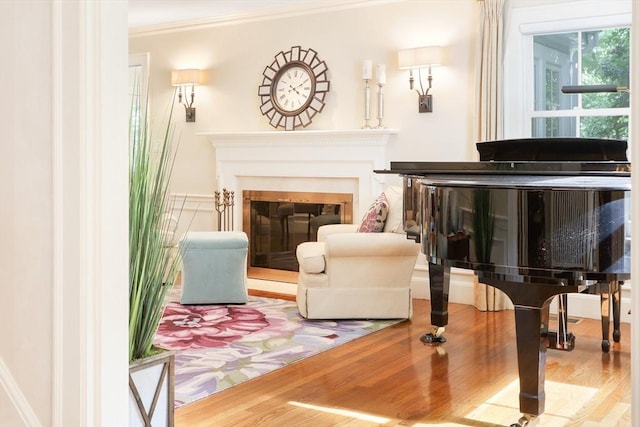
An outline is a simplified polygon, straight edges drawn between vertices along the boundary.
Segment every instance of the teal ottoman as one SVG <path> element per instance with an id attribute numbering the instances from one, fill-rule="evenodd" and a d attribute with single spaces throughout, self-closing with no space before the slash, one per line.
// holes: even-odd
<path id="1" fill-rule="evenodd" d="M 247 263 L 248 241 L 247 235 L 243 232 L 227 231 L 217 232 L 186 232 L 179 243 L 182 256 L 182 289 L 181 304 L 247 303 Z"/>

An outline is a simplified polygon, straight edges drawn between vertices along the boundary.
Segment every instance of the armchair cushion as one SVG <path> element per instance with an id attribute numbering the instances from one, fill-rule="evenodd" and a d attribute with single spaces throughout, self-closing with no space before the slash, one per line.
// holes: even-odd
<path id="1" fill-rule="evenodd" d="M 385 189 L 384 193 L 389 204 L 389 209 L 383 231 L 388 232 L 405 234 L 403 223 L 403 191 L 401 187 L 395 186 L 390 186 Z"/>

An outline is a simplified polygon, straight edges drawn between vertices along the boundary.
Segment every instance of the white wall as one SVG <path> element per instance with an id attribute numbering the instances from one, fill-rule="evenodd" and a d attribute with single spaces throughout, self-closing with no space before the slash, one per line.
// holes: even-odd
<path id="1" fill-rule="evenodd" d="M 26 38 L 22 48 L 26 51 L 41 51 L 42 55 L 21 55 L 15 51 L 15 41 L 27 36 L 27 28 L 20 25 L 16 18 L 20 12 L 18 7 L 8 10 L 4 3 L 0 13 L 0 50 L 12 53 L 12 67 L 0 66 L 0 82 L 15 82 L 5 89 L 7 98 L 15 101 L 1 106 L 3 135 L 7 140 L 0 143 L 0 193 L 2 197 L 0 215 L 0 234 L 2 241 L 0 248 L 0 286 L 3 296 L 0 300 L 0 367 L 0 383 L 13 385 L 8 392 L 0 386 L 0 417 L 10 425 L 19 425 L 20 415 L 12 405 L 5 404 L 19 389 L 31 407 L 31 413 L 39 417 L 52 411 L 51 393 L 39 393 L 33 381 L 47 391 L 52 389 L 52 374 L 51 329 L 44 327 L 52 317 L 51 280 L 53 270 L 51 250 L 52 244 L 52 204 L 50 198 L 51 186 L 46 184 L 52 175 L 50 127 L 51 76 L 47 75 L 33 82 L 20 71 L 33 67 L 37 69 L 50 68 L 50 53 L 45 41 Z M 30 26 L 34 25 L 46 34 L 50 31 L 50 12 L 44 8 L 34 8 Z M 26 332 L 11 319 L 29 319 L 30 340 L 26 342 L 22 336 Z M 31 343 L 38 343 L 47 351 L 28 352 Z M 41 118 L 33 124 L 18 119 L 22 117 Z M 34 236 L 38 236 L 37 244 L 31 244 Z"/>
<path id="2" fill-rule="evenodd" d="M 170 69 L 199 68 L 207 70 L 207 83 L 196 88 L 197 123 L 184 124 L 184 109 L 176 109 L 178 131 L 181 135 L 178 163 L 174 177 L 173 191 L 177 193 L 212 194 L 215 189 L 215 152 L 207 138 L 196 136 L 196 132 L 274 130 L 259 110 L 260 104 L 257 92 L 265 66 L 271 63 L 276 54 L 295 45 L 314 49 L 328 65 L 331 85 L 325 108 L 306 129 L 358 129 L 364 124 L 363 83 L 361 79 L 361 66 L 363 58 L 387 64 L 387 84 L 384 88 L 385 98 L 385 125 L 400 131 L 388 154 L 388 160 L 467 160 L 473 158 L 475 149 L 472 139 L 472 115 L 476 21 L 476 2 L 469 0 L 430 0 L 426 1 L 408 1 L 302 16 L 139 37 L 129 37 L 130 53 L 151 52 L 151 93 L 154 111 L 163 111 L 174 91 L 169 84 Z M 434 113 L 418 114 L 417 94 L 409 89 L 408 72 L 397 70 L 397 50 L 426 45 L 441 45 L 446 49 L 444 65 L 433 69 Z M 375 100 L 372 104 L 372 117 L 376 116 L 377 106 Z"/>
<path id="3" fill-rule="evenodd" d="M 91 1 L 62 2 L 50 0 L 33 1 L 0 1 L 0 49 L 2 56 L 0 79 L 5 100 L 0 106 L 0 229 L 0 424 L 4 426 L 126 426 L 127 412 L 127 292 L 128 274 L 127 251 L 127 196 L 126 3 Z"/>

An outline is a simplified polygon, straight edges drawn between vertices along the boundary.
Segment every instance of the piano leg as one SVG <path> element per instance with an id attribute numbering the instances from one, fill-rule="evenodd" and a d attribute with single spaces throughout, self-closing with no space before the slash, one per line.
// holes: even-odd
<path id="1" fill-rule="evenodd" d="M 446 338 L 442 335 L 448 322 L 448 302 L 450 282 L 450 266 L 446 266 L 430 263 L 429 264 L 430 292 L 431 304 L 431 322 L 433 327 L 432 331 L 427 333 L 420 338 L 422 342 L 430 344 L 438 344 L 446 342 Z"/>
<path id="2" fill-rule="evenodd" d="M 549 307 L 554 295 L 558 295 L 558 286 L 533 285 L 525 286 L 516 282 L 489 279 L 485 277 L 484 282 L 505 292 L 514 304 L 519 382 L 520 383 L 519 406 L 522 417 L 516 426 L 530 425 L 537 420 L 537 416 L 543 413 L 545 408 L 545 390 L 544 392 L 549 319 Z M 431 307 L 431 321 L 434 329 L 443 331 L 448 322 L 448 303 L 450 279 L 450 267 L 429 263 Z M 421 336 L 421 341 L 431 343 L 444 342 L 444 338 L 436 332 Z M 579 286 L 563 286 L 563 293 L 574 293 L 579 291 Z"/>
<path id="3" fill-rule="evenodd" d="M 613 336 L 614 342 L 620 342 L 620 308 L 621 286 L 623 282 L 614 280 L 608 283 L 608 289 L 604 292 L 600 292 L 601 310 L 602 334 L 602 342 L 601 347 L 603 352 L 608 352 L 610 348 L 609 332 L 610 328 L 610 309 L 613 320 Z"/>
<path id="4" fill-rule="evenodd" d="M 548 329 L 550 300 L 547 300 L 540 308 L 527 306 L 514 305 L 516 325 L 516 332 L 518 365 L 520 385 L 520 393 L 519 397 L 520 411 L 524 414 L 536 416 L 544 412 L 545 406 L 545 394 L 544 390 L 547 343 L 546 333 Z"/>
<path id="5" fill-rule="evenodd" d="M 606 291 L 600 293 L 601 313 L 602 334 L 602 338 L 601 347 L 603 352 L 609 352 L 610 346 L 609 336 L 610 324 L 610 316 L 609 314 L 611 306 L 610 299 L 612 292 L 612 283 L 609 283 Z"/>
<path id="6" fill-rule="evenodd" d="M 613 329 L 613 337 L 615 343 L 620 342 L 621 335 L 620 328 L 621 304 L 621 288 L 625 281 L 618 281 L 616 282 L 612 282 L 615 288 L 612 293 L 612 307 L 614 328 Z"/>
<path id="7" fill-rule="evenodd" d="M 568 298 L 567 294 L 560 294 L 558 297 L 558 327 L 557 331 L 549 330 L 547 334 L 547 348 L 568 351 L 572 351 L 575 347 L 575 335 L 567 330 L 568 324 L 568 314 L 567 310 Z"/>

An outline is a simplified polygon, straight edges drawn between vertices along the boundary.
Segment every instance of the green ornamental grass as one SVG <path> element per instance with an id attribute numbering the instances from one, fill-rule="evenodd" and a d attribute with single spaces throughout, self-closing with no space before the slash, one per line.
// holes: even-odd
<path id="1" fill-rule="evenodd" d="M 179 271 L 180 257 L 166 239 L 175 233 L 175 224 L 167 220 L 170 213 L 176 211 L 170 201 L 169 184 L 175 160 L 175 152 L 172 146 L 173 131 L 172 120 L 173 107 L 170 108 L 167 122 L 164 126 L 161 142 L 154 144 L 146 115 L 140 119 L 132 104 L 129 126 L 130 155 L 129 234 L 130 267 L 129 278 L 130 295 L 129 320 L 129 361 L 149 356 L 157 352 L 153 345 L 153 339 L 162 316 L 165 302 L 165 296 L 175 282 Z"/>

